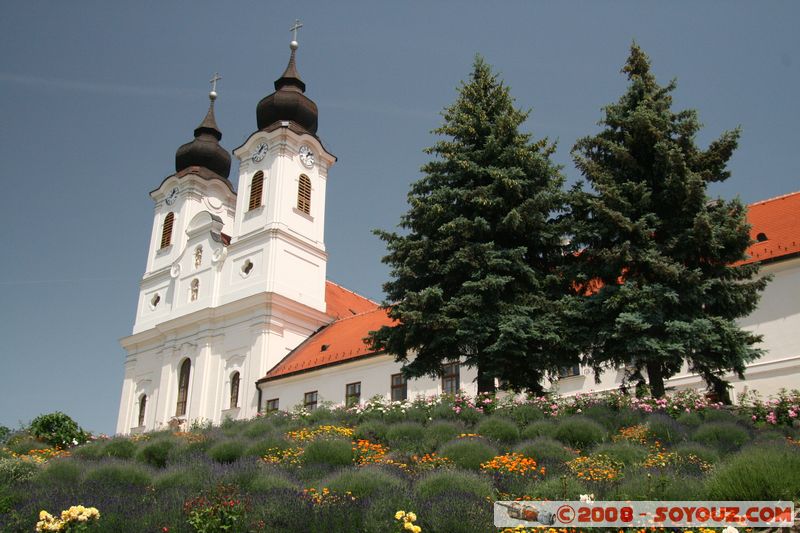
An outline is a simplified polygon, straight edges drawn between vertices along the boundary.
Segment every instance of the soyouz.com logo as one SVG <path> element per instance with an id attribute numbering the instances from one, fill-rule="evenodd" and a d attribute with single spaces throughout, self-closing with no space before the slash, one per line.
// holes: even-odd
<path id="1" fill-rule="evenodd" d="M 570 527 L 746 527 L 791 527 L 794 523 L 794 506 L 792 502 L 775 501 L 571 501 L 497 501 L 494 506 L 494 524 L 498 527 L 533 526 Z"/>

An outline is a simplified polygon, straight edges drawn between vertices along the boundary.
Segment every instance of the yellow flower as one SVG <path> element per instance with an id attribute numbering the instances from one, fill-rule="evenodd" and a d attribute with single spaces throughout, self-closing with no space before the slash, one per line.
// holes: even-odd
<path id="1" fill-rule="evenodd" d="M 416 521 L 417 518 L 415 514 L 416 513 L 410 512 L 406 515 L 408 519 L 408 520 L 412 522 Z"/>
<path id="2" fill-rule="evenodd" d="M 395 515 L 395 519 L 398 520 L 402 519 L 405 515 L 406 514 L 405 512 L 401 510 L 402 511 L 397 511 Z"/>
<path id="3" fill-rule="evenodd" d="M 412 533 L 420 533 L 421 531 L 421 527 L 419 526 L 414 525 L 412 528 Z"/>
<path id="4" fill-rule="evenodd" d="M 405 522 L 403 526 L 405 530 L 413 531 L 413 530 L 415 526 L 410 522 Z"/>

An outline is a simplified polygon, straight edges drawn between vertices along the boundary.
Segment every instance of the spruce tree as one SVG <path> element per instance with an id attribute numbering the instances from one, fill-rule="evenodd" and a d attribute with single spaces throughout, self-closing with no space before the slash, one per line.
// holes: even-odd
<path id="1" fill-rule="evenodd" d="M 651 72 L 649 59 L 635 43 L 623 71 L 630 84 L 618 102 L 606 107 L 599 134 L 580 139 L 573 148 L 574 162 L 592 189 L 586 192 L 579 183 L 571 192 L 572 213 L 568 218 L 573 235 L 574 263 L 566 272 L 581 293 L 574 303 L 582 319 L 577 331 L 587 359 L 597 371 L 611 365 L 626 367 L 630 376 L 647 377 L 652 394 L 660 398 L 665 392 L 665 380 L 677 373 L 684 362 L 722 396 L 728 385 L 721 376 L 728 370 L 742 376 L 746 363 L 759 356 L 758 336 L 741 329 L 734 320 L 753 312 L 767 280 L 755 278 L 757 265 L 738 265 L 750 243 L 745 207 L 738 201 L 712 200 L 706 195 L 709 183 L 725 181 L 730 175 L 726 165 L 738 143 L 739 130 L 725 132 L 702 151 L 694 140 L 701 126 L 694 110 L 673 112 L 671 94 L 677 84 L 659 85 Z"/>
<path id="2" fill-rule="evenodd" d="M 564 207 L 563 177 L 550 159 L 555 147 L 546 139 L 533 142 L 530 134 L 519 131 L 528 114 L 515 108 L 508 89 L 481 57 L 476 57 L 470 79 L 459 87 L 457 101 L 443 112 L 444 124 L 433 132 L 442 138 L 425 152 L 435 157 L 422 167 L 423 177 L 412 185 L 408 197 L 409 209 L 400 222 L 403 233 L 375 231 L 387 244 L 388 253 L 382 260 L 391 267 L 391 280 L 384 285 L 389 315 L 399 322 L 372 333 L 373 346 L 396 355 L 408 377 L 439 374 L 444 362 L 461 360 L 478 370 L 478 390 L 493 390 L 495 377 L 515 389 L 541 390 L 541 378 L 559 366 L 574 363 L 562 344 L 560 319 L 557 311 L 560 279 L 555 274 L 555 266 L 562 257 L 562 231 L 552 215 Z"/>

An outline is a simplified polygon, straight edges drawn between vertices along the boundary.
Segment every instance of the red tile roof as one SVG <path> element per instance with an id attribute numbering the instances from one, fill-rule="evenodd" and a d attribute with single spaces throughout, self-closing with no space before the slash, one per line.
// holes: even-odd
<path id="1" fill-rule="evenodd" d="M 343 318 L 375 309 L 379 304 L 367 298 L 350 291 L 331 281 L 327 280 L 325 289 L 326 313 L 336 319 Z"/>
<path id="2" fill-rule="evenodd" d="M 267 381 L 326 366 L 338 364 L 371 355 L 376 354 L 364 341 L 369 332 L 376 330 L 385 325 L 391 325 L 395 322 L 388 317 L 386 309 L 374 308 L 372 310 L 340 319 L 324 327 L 307 339 L 285 357 L 259 381 Z"/>
<path id="3" fill-rule="evenodd" d="M 751 245 L 746 252 L 749 258 L 739 264 L 744 264 L 756 262 L 769 262 L 782 258 L 800 253 L 800 191 L 788 194 L 749 205 L 747 217 L 751 227 L 751 238 L 757 242 L 761 233 L 761 239 L 766 239 Z"/>

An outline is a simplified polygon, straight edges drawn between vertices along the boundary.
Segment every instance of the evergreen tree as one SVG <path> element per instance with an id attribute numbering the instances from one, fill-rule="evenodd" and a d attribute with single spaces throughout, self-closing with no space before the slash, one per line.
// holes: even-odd
<path id="1" fill-rule="evenodd" d="M 422 167 L 423 177 L 412 185 L 408 198 L 410 208 L 400 221 L 404 234 L 376 231 L 387 244 L 388 253 L 382 260 L 391 267 L 392 280 L 384 284 L 389 315 L 399 323 L 372 333 L 373 346 L 396 355 L 408 377 L 439 374 L 443 363 L 463 359 L 467 365 L 478 368 L 478 390 L 493 390 L 496 376 L 515 389 L 541 390 L 541 378 L 560 365 L 573 364 L 563 348 L 556 300 L 561 291 L 554 267 L 562 257 L 562 232 L 551 214 L 563 209 L 562 177 L 550 159 L 555 147 L 546 139 L 532 142 L 530 134 L 518 130 L 529 114 L 516 109 L 508 90 L 481 57 L 476 57 L 470 79 L 460 86 L 457 101 L 443 112 L 444 124 L 433 132 L 443 137 L 425 152 L 435 157 Z"/>
<path id="2" fill-rule="evenodd" d="M 671 111 L 674 80 L 662 88 L 651 72 L 648 56 L 634 43 L 622 72 L 628 76 L 629 88 L 617 103 L 605 107 L 601 133 L 580 139 L 572 149 L 575 163 L 593 190 L 586 192 L 579 183 L 571 192 L 570 230 L 574 233 L 574 264 L 567 271 L 582 293 L 575 304 L 583 321 L 575 331 L 580 335 L 586 359 L 598 370 L 609 365 L 625 366 L 631 376 L 647 377 L 653 395 L 661 397 L 665 391 L 664 381 L 678 372 L 684 361 L 722 395 L 727 387 L 721 373 L 732 370 L 741 376 L 747 362 L 761 354 L 754 346 L 760 337 L 740 329 L 734 320 L 753 311 L 767 280 L 754 278 L 758 265 L 737 266 L 750 242 L 745 207 L 738 201 L 710 200 L 706 193 L 709 183 L 725 181 L 730 175 L 725 166 L 737 146 L 739 130 L 725 132 L 704 151 L 695 146 L 695 136 L 701 126 L 694 110 Z"/>

